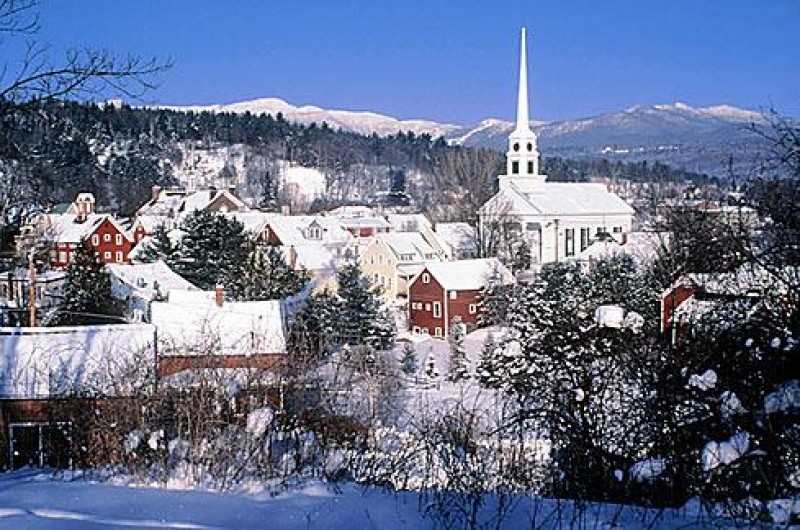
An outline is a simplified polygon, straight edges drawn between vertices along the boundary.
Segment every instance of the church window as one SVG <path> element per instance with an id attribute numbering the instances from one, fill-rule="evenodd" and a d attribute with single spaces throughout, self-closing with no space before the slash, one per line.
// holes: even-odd
<path id="1" fill-rule="evenodd" d="M 575 253 L 575 249 L 574 240 L 575 232 L 573 228 L 569 228 L 565 230 L 565 256 L 573 256 Z"/>
<path id="2" fill-rule="evenodd" d="M 513 161 L 512 164 L 512 174 L 518 174 L 519 172 L 519 162 L 517 161 Z"/>
<path id="3" fill-rule="evenodd" d="M 513 150 L 516 151 L 514 152 L 519 151 L 520 147 L 519 143 L 514 143 L 513 146 Z"/>
<path id="4" fill-rule="evenodd" d="M 528 174 L 533 174 L 534 172 L 534 165 L 533 161 L 528 161 L 527 166 L 528 164 Z"/>
<path id="5" fill-rule="evenodd" d="M 530 153 L 533 149 L 533 147 L 532 143 L 529 142 L 527 145 L 527 149 Z"/>

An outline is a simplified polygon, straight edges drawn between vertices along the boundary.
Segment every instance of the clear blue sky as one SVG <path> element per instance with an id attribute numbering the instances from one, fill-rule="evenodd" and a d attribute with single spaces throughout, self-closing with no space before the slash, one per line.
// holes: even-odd
<path id="1" fill-rule="evenodd" d="M 639 104 L 685 102 L 698 107 L 723 103 L 755 109 L 772 105 L 786 114 L 800 116 L 800 0 L 537 0 L 234 0 L 42 0 L 42 37 L 57 51 L 69 46 L 107 47 L 113 51 L 174 58 L 176 66 L 164 77 L 160 88 L 146 97 L 147 102 L 170 104 L 224 103 L 260 97 L 280 97 L 294 104 L 313 104 L 328 108 L 371 110 L 404 118 L 426 118 L 467 125 L 487 117 L 512 118 L 514 113 L 519 27 L 528 26 L 532 118 L 549 120 L 582 117 Z"/>

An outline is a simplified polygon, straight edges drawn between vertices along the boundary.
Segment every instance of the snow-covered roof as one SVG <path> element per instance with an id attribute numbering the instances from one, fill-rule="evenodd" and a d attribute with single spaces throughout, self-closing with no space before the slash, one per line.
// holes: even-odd
<path id="1" fill-rule="evenodd" d="M 236 220 L 242 224 L 246 232 L 254 236 L 257 236 L 263 233 L 264 229 L 268 222 L 273 216 L 273 214 L 256 211 L 240 211 L 238 212 L 228 212 L 224 214 L 225 216 Z"/>
<path id="2" fill-rule="evenodd" d="M 481 211 L 488 215 L 497 214 L 512 214 L 558 216 L 601 215 L 632 215 L 635 210 L 616 194 L 609 191 L 605 184 L 598 183 L 544 182 L 541 187 L 541 191 L 537 193 L 524 193 L 511 184 L 499 192 L 482 207 Z"/>
<path id="3" fill-rule="evenodd" d="M 137 226 L 141 226 L 144 229 L 146 233 L 151 234 L 160 226 L 165 226 L 169 229 L 174 223 L 174 219 L 164 215 L 138 215 L 134 221 L 132 227 L 134 230 Z"/>
<path id="4" fill-rule="evenodd" d="M 338 219 L 327 216 L 289 216 L 278 214 L 268 214 L 269 216 L 266 224 L 274 233 L 283 245 L 289 245 L 298 246 L 306 244 L 310 241 L 318 241 L 324 244 L 343 245 L 353 240 L 352 235 L 342 227 Z M 322 228 L 320 240 L 312 240 L 308 238 L 307 229 L 314 224 Z"/>
<path id="5" fill-rule="evenodd" d="M 388 229 L 392 227 L 392 226 L 387 220 L 382 217 L 374 216 L 370 217 L 366 217 L 340 218 L 339 221 L 344 228 L 375 228 Z"/>
<path id="6" fill-rule="evenodd" d="M 437 223 L 435 227 L 435 232 L 438 237 L 454 249 L 463 249 L 470 250 L 475 249 L 477 240 L 475 229 L 467 223 L 463 222 L 452 222 L 450 223 Z"/>
<path id="7" fill-rule="evenodd" d="M 485 286 L 489 278 L 497 276 L 503 284 L 508 285 L 514 282 L 513 274 L 496 258 L 475 259 L 440 262 L 431 262 L 426 264 L 425 268 L 445 290 L 465 291 L 470 290 L 478 290 Z M 416 277 L 413 281 L 417 281 Z"/>
<path id="8" fill-rule="evenodd" d="M 391 226 L 398 232 L 410 232 L 419 231 L 425 228 L 430 229 L 432 228 L 432 223 L 424 214 L 416 213 L 414 214 L 387 214 L 386 219 Z"/>
<path id="9" fill-rule="evenodd" d="M 370 217 L 374 217 L 376 214 L 374 210 L 368 206 L 358 205 L 351 205 L 347 206 L 341 206 L 331 210 L 328 213 L 333 216 L 337 217 L 341 219 L 347 218 Z"/>
<path id="10" fill-rule="evenodd" d="M 441 259 L 439 251 L 430 245 L 420 233 L 416 232 L 395 232 L 391 233 L 379 234 L 375 236 L 377 240 L 385 244 L 395 255 L 400 261 L 409 262 L 419 262 L 437 259 Z M 410 255 L 410 259 L 402 259 Z"/>
<path id="11" fill-rule="evenodd" d="M 48 229 L 52 234 L 54 242 L 61 243 L 78 243 L 82 240 L 90 236 L 100 225 L 104 220 L 109 220 L 125 238 L 129 238 L 127 232 L 111 215 L 105 214 L 89 214 L 84 216 L 81 222 L 81 216 L 73 214 L 49 214 L 47 217 Z"/>
<path id="12" fill-rule="evenodd" d="M 215 304 L 216 292 L 210 291 L 171 290 L 167 302 L 153 302 L 151 306 L 151 322 L 157 326 L 162 352 L 167 355 L 171 352 L 200 355 L 216 353 L 227 354 L 281 353 L 286 351 L 283 315 L 280 301 L 224 302 L 221 308 Z"/>
<path id="13" fill-rule="evenodd" d="M 127 324 L 69 327 L 16 328 L 0 328 L 0 343 L 2 354 L 0 358 L 0 395 L 7 397 L 42 397 L 54 394 L 91 389 L 107 393 L 111 395 L 128 390 L 137 382 L 131 378 L 129 370 L 141 365 L 141 358 L 153 359 L 153 348 L 154 328 L 150 325 Z"/>
<path id="14" fill-rule="evenodd" d="M 198 290 L 195 286 L 170 269 L 167 264 L 160 260 L 152 263 L 132 264 L 108 264 L 107 267 L 111 275 L 114 294 L 121 298 L 133 295 L 146 300 L 152 300 L 160 296 L 168 295 L 170 291 L 177 289 L 182 290 Z"/>

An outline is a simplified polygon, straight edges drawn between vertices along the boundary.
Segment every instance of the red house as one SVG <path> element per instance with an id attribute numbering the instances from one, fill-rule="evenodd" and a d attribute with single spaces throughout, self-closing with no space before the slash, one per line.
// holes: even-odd
<path id="1" fill-rule="evenodd" d="M 479 303 L 481 290 L 491 278 L 496 278 L 504 285 L 513 284 L 513 277 L 510 271 L 495 258 L 488 259 L 475 259 L 446 262 L 430 262 L 410 281 L 408 295 L 409 328 L 416 333 L 428 333 L 438 337 L 448 337 L 453 319 L 457 317 L 470 328 L 477 324 L 480 308 Z"/>

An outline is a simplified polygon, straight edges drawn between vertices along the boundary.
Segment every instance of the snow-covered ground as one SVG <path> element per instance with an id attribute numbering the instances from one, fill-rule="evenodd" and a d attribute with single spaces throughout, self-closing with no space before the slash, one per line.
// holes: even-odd
<path id="1" fill-rule="evenodd" d="M 352 483 L 333 488 L 318 482 L 311 482 L 288 493 L 273 495 L 259 485 L 252 485 L 235 494 L 193 490 L 176 490 L 92 482 L 84 479 L 68 480 L 54 479 L 48 474 L 24 470 L 0 475 L 0 529 L 90 529 L 164 528 L 202 530 L 211 529 L 408 529 L 432 529 L 442 526 L 433 513 L 423 513 L 434 504 L 417 493 L 392 493 L 373 488 L 364 489 Z M 613 505 L 587 504 L 579 510 L 570 502 L 537 498 L 517 497 L 500 527 L 512 529 L 533 528 L 552 529 L 561 528 L 624 529 L 657 528 L 719 528 L 723 520 L 709 521 L 693 504 L 682 509 L 661 511 Z M 496 499 L 489 499 L 478 513 L 478 522 L 489 523 L 496 514 Z"/>

